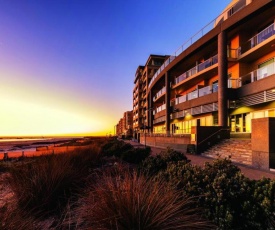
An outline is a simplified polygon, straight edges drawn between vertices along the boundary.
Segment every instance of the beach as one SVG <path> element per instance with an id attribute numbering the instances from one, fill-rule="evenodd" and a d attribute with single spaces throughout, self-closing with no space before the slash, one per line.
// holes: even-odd
<path id="1" fill-rule="evenodd" d="M 66 143 L 68 143 L 73 140 L 79 139 L 83 139 L 81 138 L 69 138 L 65 137 L 61 138 L 26 138 L 11 139 L 13 138 L 5 139 L 0 139 L 0 160 L 4 158 L 4 154 L 7 153 L 9 158 L 15 158 L 19 157 L 24 156 L 28 157 L 35 156 L 57 152 L 68 150 L 68 148 L 72 149 L 72 147 L 66 146 Z"/>

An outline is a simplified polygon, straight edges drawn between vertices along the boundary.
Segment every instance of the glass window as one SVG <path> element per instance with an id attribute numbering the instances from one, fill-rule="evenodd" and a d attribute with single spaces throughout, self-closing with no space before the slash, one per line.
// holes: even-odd
<path id="1" fill-rule="evenodd" d="M 258 64 L 257 79 L 258 80 L 264 78 L 274 73 L 274 58 L 273 58 L 269 60 L 263 63 L 262 62 L 259 66 Z"/>
<path id="2" fill-rule="evenodd" d="M 213 92 L 217 92 L 218 90 L 218 81 L 214 81 L 212 84 L 212 88 Z"/>

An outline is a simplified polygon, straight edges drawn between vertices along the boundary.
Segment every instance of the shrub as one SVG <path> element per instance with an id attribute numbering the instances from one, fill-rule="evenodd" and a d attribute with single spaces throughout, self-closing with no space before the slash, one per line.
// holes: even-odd
<path id="1" fill-rule="evenodd" d="M 146 149 L 142 148 L 134 148 L 122 153 L 121 155 L 121 159 L 129 163 L 135 164 L 139 164 L 150 155 L 151 151 L 151 148 L 149 147 L 144 148 Z"/>
<path id="2" fill-rule="evenodd" d="M 268 178 L 264 178 L 262 179 L 257 181 L 253 181 L 253 197 L 259 205 L 263 208 L 263 212 L 265 216 L 263 219 L 267 221 L 266 224 L 268 227 L 268 229 L 275 229 L 275 180 L 267 179 Z"/>
<path id="3" fill-rule="evenodd" d="M 155 156 L 150 156 L 144 160 L 140 168 L 141 170 L 149 175 L 155 175 L 161 171 L 163 171 L 167 169 L 167 165 L 172 162 L 184 161 L 182 162 L 186 163 L 190 162 L 189 161 L 186 156 L 182 153 L 178 151 L 176 151 L 170 148 L 166 148 L 168 149 L 161 151 L 161 153 Z"/>
<path id="4" fill-rule="evenodd" d="M 255 200 L 252 196 L 253 192 L 253 186 L 248 178 L 246 178 L 241 174 L 240 170 L 227 159 L 223 160 L 219 159 L 212 162 L 214 163 L 206 163 L 204 168 L 187 164 L 180 162 L 168 164 L 167 170 L 158 175 L 166 179 L 170 184 L 174 185 L 185 195 L 189 197 L 197 197 L 197 206 L 203 208 L 206 216 L 217 224 L 219 229 L 267 229 L 266 217 L 261 206 Z"/>
<path id="5" fill-rule="evenodd" d="M 116 139 L 112 139 L 107 142 L 107 143 L 102 146 L 101 151 L 104 155 L 109 156 L 121 157 L 122 154 L 127 151 L 135 149 L 134 148 L 131 144 L 127 143 L 123 142 L 125 141 L 120 141 Z"/>
<path id="6" fill-rule="evenodd" d="M 176 191 L 169 187 L 161 180 L 155 181 L 151 179 L 146 179 L 143 175 L 139 176 L 135 173 L 124 172 L 123 174 L 113 176 L 105 175 L 98 179 L 98 183 L 92 187 L 85 198 L 80 202 L 84 204 L 75 214 L 83 220 L 83 228 L 100 229 L 159 229 L 163 230 L 168 229 L 205 229 L 214 227 L 201 218 L 199 210 L 190 208 L 192 201 L 182 196 Z"/>

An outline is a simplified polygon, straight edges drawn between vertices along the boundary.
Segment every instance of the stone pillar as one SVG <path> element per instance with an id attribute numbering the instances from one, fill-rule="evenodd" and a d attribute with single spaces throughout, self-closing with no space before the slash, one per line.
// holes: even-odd
<path id="1" fill-rule="evenodd" d="M 252 153 L 252 165 L 255 167 L 263 169 L 268 170 L 271 168 L 275 169 L 275 118 L 267 117 L 268 118 L 264 118 L 252 119 L 252 131 L 251 135 Z"/>
<path id="2" fill-rule="evenodd" d="M 222 31 L 218 36 L 218 122 L 219 126 L 226 127 L 228 126 L 228 120 L 227 89 L 228 76 L 227 70 L 228 66 L 227 59 L 227 36 L 225 31 Z"/>
<path id="3" fill-rule="evenodd" d="M 169 135 L 170 135 L 170 77 L 168 72 L 166 72 L 165 75 L 165 80 L 166 92 L 165 96 L 166 110 L 166 134 Z"/>

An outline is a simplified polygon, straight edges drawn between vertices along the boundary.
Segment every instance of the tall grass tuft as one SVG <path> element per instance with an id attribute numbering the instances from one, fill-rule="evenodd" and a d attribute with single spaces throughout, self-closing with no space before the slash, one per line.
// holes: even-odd
<path id="1" fill-rule="evenodd" d="M 65 207 L 69 199 L 80 191 L 84 186 L 92 168 L 98 164 L 100 158 L 99 153 L 99 147 L 94 146 L 94 148 L 81 149 L 66 153 L 67 154 L 50 155 L 37 158 L 36 160 L 14 168 L 11 171 L 11 178 L 10 183 L 15 194 L 18 200 L 18 205 L 23 209 L 31 211 L 35 214 L 39 215 L 58 214 Z"/>
<path id="2" fill-rule="evenodd" d="M 0 229 L 3 230 L 27 230 L 25 229 L 32 230 L 39 229 L 37 223 L 30 213 L 27 213 L 23 211 L 16 209 L 12 210 L 8 210 L 4 207 L 0 209 Z"/>
<path id="3" fill-rule="evenodd" d="M 183 197 L 175 190 L 166 186 L 161 180 L 146 179 L 143 175 L 138 176 L 136 173 L 132 173 L 125 171 L 116 175 L 104 174 L 88 193 L 86 197 L 82 199 L 82 204 L 76 214 L 77 216 L 82 218 L 84 224 L 83 229 L 91 228 L 92 229 L 121 229 L 119 230 L 128 229 L 138 230 L 153 229 L 165 230 L 172 229 L 208 229 L 212 226 L 201 218 L 200 213 L 197 209 L 191 208 L 193 203 L 191 199 Z"/>

